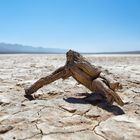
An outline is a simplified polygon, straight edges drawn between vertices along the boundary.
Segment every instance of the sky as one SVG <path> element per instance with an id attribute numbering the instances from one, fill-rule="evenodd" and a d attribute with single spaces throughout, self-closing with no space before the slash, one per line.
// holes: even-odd
<path id="1" fill-rule="evenodd" d="M 14 43 L 26 45 L 37 46 L 35 47 L 41 46 L 50 48 L 73 49 L 77 51 L 84 52 L 104 52 L 127 51 L 131 51 L 140 50 L 140 0 L 0 0 L 0 42 L 10 43 Z"/>

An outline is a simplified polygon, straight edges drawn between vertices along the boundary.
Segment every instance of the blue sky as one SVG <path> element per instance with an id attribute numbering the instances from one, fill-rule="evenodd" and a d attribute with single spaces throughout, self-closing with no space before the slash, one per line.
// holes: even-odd
<path id="1" fill-rule="evenodd" d="M 56 48 L 73 49 L 78 51 L 89 52 L 94 52 L 117 51 L 127 51 L 140 50 L 140 0 L 0 0 L 0 42 L 11 43 L 16 43 L 25 45 L 40 46 L 52 48 Z"/>

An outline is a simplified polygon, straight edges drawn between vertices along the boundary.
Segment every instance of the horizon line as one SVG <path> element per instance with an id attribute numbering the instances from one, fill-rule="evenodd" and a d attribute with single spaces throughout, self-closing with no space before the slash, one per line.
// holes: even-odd
<path id="1" fill-rule="evenodd" d="M 0 42 L 0 44 L 13 45 L 17 45 L 27 47 L 39 48 L 50 49 L 59 49 L 65 51 L 63 50 L 67 51 L 70 50 L 70 49 L 81 53 L 84 54 L 119 54 L 123 53 L 121 54 L 131 53 L 129 54 L 134 53 L 140 54 L 140 50 L 134 50 L 120 51 L 102 51 L 88 52 L 89 51 L 85 52 L 87 51 L 82 51 L 80 52 L 80 51 L 69 48 L 65 49 L 67 48 L 61 48 L 57 47 L 59 48 L 55 47 L 55 48 L 40 46 L 28 45 L 17 43 L 10 43 Z M 21 52 L 15 51 L 11 52 L 13 51 L 9 52 L 8 53 L 8 54 L 13 53 L 43 53 L 41 54 L 45 53 L 43 54 L 48 53 L 55 53 L 53 52 L 31 52 L 27 51 Z M 5 54 L 8 52 L 1 52 L 0 50 L 0 54 L 5 53 Z M 60 53 L 61 55 L 61 52 L 56 52 L 58 55 Z M 63 51 L 62 54 L 64 53 Z"/>

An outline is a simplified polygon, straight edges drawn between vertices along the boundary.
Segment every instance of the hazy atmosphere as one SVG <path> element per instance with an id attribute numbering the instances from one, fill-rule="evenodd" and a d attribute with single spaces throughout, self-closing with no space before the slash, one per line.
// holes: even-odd
<path id="1" fill-rule="evenodd" d="M 135 51 L 140 50 L 140 0 L 0 0 L 0 42 L 15 44 L 15 43 L 25 45 L 33 46 L 38 47 L 40 46 L 49 48 L 72 49 L 82 52 L 94 52 Z"/>

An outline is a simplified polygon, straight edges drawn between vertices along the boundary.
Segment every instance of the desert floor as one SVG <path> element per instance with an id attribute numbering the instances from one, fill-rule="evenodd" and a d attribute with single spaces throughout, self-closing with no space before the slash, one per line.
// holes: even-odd
<path id="1" fill-rule="evenodd" d="M 38 55 L 15 54 L 11 55 L 0 55 L 0 140 L 63 140 L 67 139 L 68 140 L 140 140 L 140 55 L 83 55 L 93 64 L 102 67 L 108 76 L 121 83 L 122 83 L 123 87 L 118 93 L 124 102 L 126 104 L 122 107 L 114 103 L 112 106 L 107 104 L 104 100 L 99 101 L 97 96 L 81 85 L 80 85 L 72 78 L 63 81 L 61 79 L 49 85 L 42 88 L 35 93 L 36 100 L 30 100 L 25 97 L 24 88 L 28 87 L 41 77 L 49 75 L 52 72 L 59 67 L 65 65 L 65 55 Z"/>

